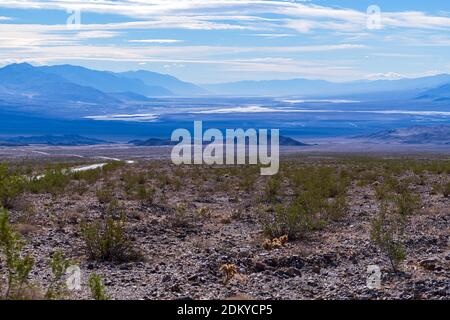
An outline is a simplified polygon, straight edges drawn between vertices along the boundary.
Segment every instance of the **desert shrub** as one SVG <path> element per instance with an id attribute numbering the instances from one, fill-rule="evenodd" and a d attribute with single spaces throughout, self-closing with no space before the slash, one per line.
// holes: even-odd
<path id="1" fill-rule="evenodd" d="M 130 172 L 126 172 L 122 175 L 121 179 L 123 183 L 125 193 L 128 199 L 133 200 L 143 200 L 146 196 L 143 191 L 147 191 L 145 185 L 146 180 L 146 176 L 141 174 Z"/>
<path id="2" fill-rule="evenodd" d="M 70 261 L 66 259 L 61 251 L 56 251 L 52 256 L 50 260 L 50 264 L 53 276 L 46 291 L 45 298 L 51 300 L 60 298 L 64 296 L 66 292 L 65 282 L 64 284 L 63 278 L 67 269 L 71 265 Z"/>
<path id="3" fill-rule="evenodd" d="M 408 185 L 405 183 L 401 181 L 394 176 L 390 175 L 385 175 L 383 178 L 383 182 L 384 186 L 388 192 L 402 193 L 408 189 Z"/>
<path id="4" fill-rule="evenodd" d="M 433 192 L 436 194 L 442 193 L 442 195 L 446 198 L 448 198 L 450 195 L 450 181 L 446 183 L 437 183 L 434 185 L 433 186 Z"/>
<path id="5" fill-rule="evenodd" d="M 23 193 L 25 186 L 25 180 L 21 177 L 9 172 L 8 166 L 4 164 L 0 164 L 0 206 L 7 208 L 11 208 L 14 204 L 15 200 Z"/>
<path id="6" fill-rule="evenodd" d="M 401 181 L 392 177 L 385 176 L 383 184 L 379 185 L 376 190 L 377 198 L 380 202 L 380 212 L 372 223 L 371 230 L 371 241 L 378 246 L 380 250 L 386 254 L 391 264 L 393 270 L 396 272 L 399 264 L 406 258 L 406 250 L 402 243 L 402 239 L 404 236 L 404 230 L 409 216 L 414 214 L 420 207 L 420 196 L 411 191 L 407 180 Z"/>
<path id="7" fill-rule="evenodd" d="M 190 226 L 192 222 L 192 218 L 189 214 L 187 209 L 186 204 L 182 203 L 176 206 L 174 215 L 171 221 L 172 226 L 175 227 L 183 228 L 188 227 Z"/>
<path id="8" fill-rule="evenodd" d="M 160 188 L 163 189 L 168 186 L 170 186 L 172 181 L 171 181 L 170 177 L 166 174 L 162 172 L 156 177 Z M 198 175 L 197 175 L 192 176 L 196 178 L 200 177 Z"/>
<path id="9" fill-rule="evenodd" d="M 379 172 L 378 172 L 374 170 L 368 170 L 361 173 L 360 173 L 358 178 L 359 178 L 358 184 L 359 186 L 363 186 L 368 185 L 377 181 L 379 177 Z"/>
<path id="10" fill-rule="evenodd" d="M 350 182 L 350 176 L 344 171 L 339 171 L 336 169 L 329 167 L 307 167 L 295 170 L 289 175 L 289 177 L 297 194 L 301 194 L 303 191 L 307 191 L 315 193 L 317 197 L 324 198 L 333 198 L 346 193 Z"/>
<path id="11" fill-rule="evenodd" d="M 326 223 L 328 218 L 327 213 L 328 215 L 329 206 L 326 198 L 317 193 L 313 191 L 305 191 L 298 196 L 294 201 L 292 208 L 294 211 L 300 213 L 299 216 L 303 219 L 308 231 L 309 230 L 317 230 L 323 228 Z"/>
<path id="12" fill-rule="evenodd" d="M 0 255 L 1 259 L 0 262 L 3 262 L 3 271 L 6 277 L 6 284 L 4 290 L 0 284 L 0 297 L 7 299 L 24 299 L 26 290 L 29 286 L 28 280 L 28 276 L 31 271 L 34 264 L 33 258 L 29 255 L 24 255 L 22 251 L 24 243 L 19 234 L 14 232 L 9 222 L 9 215 L 7 211 L 1 208 L 0 215 Z"/>
<path id="13" fill-rule="evenodd" d="M 444 197 L 448 198 L 450 195 L 450 181 L 448 182 L 447 183 L 443 185 L 442 192 L 444 196 Z"/>
<path id="14" fill-rule="evenodd" d="M 377 245 L 382 252 L 387 256 L 394 272 L 396 272 L 400 263 L 406 258 L 406 251 L 401 241 L 401 237 L 403 236 L 404 228 L 403 220 L 394 214 L 390 213 L 385 205 L 383 205 L 380 214 L 376 217 L 372 223 L 370 236 L 373 243 Z"/>
<path id="15" fill-rule="evenodd" d="M 39 229 L 35 224 L 25 223 L 17 223 L 13 225 L 13 227 L 14 231 L 20 234 L 21 236 L 26 237 L 33 233 L 34 233 Z"/>
<path id="16" fill-rule="evenodd" d="M 278 196 L 280 192 L 281 183 L 280 179 L 276 176 L 271 176 L 268 180 L 265 187 L 264 194 L 264 199 L 268 202 L 272 203 L 276 202 Z"/>
<path id="17" fill-rule="evenodd" d="M 123 219 L 119 220 L 116 220 L 112 216 L 89 223 L 83 222 L 81 225 L 81 232 L 89 258 L 96 261 L 105 261 L 121 263 L 125 262 L 141 260 L 142 256 L 134 247 L 130 239 L 126 234 L 125 223 Z"/>
<path id="18" fill-rule="evenodd" d="M 150 187 L 151 188 L 149 188 L 142 185 L 138 187 L 136 193 L 136 199 L 141 201 L 144 204 L 148 204 L 150 205 L 154 203 L 155 189 Z"/>
<path id="19" fill-rule="evenodd" d="M 52 276 L 49 282 L 45 295 L 41 294 L 42 290 L 29 282 L 29 276 L 34 265 L 34 259 L 28 254 L 23 254 L 23 248 L 25 243 L 20 234 L 14 231 L 13 227 L 9 224 L 9 213 L 4 209 L 0 209 L 0 268 L 5 276 L 5 283 L 1 283 L 2 279 L 0 277 L 0 299 L 26 300 L 31 299 L 55 299 L 60 298 L 65 294 L 64 285 L 62 280 L 70 261 L 65 259 L 62 251 L 56 251 L 50 259 L 50 265 L 52 272 Z"/>
<path id="20" fill-rule="evenodd" d="M 302 191 L 289 205 L 277 205 L 273 211 L 264 212 L 261 216 L 261 220 L 265 233 L 271 237 L 278 237 L 286 235 L 291 239 L 297 239 L 303 237 L 310 231 L 319 230 L 326 226 L 329 220 L 336 220 L 342 218 L 345 214 L 347 210 L 347 201 L 346 194 L 344 194 L 340 188 L 338 193 L 330 192 L 330 190 L 320 191 L 314 187 L 309 187 L 306 191 Z M 333 194 L 335 198 L 327 198 Z"/>
<path id="21" fill-rule="evenodd" d="M 206 207 L 201 207 L 197 209 L 197 213 L 199 217 L 203 219 L 207 219 L 211 218 L 212 214 L 212 210 Z"/>
<path id="22" fill-rule="evenodd" d="M 79 195 L 83 195 L 89 190 L 89 186 L 88 186 L 87 182 L 83 181 L 75 181 L 72 188 L 73 192 L 74 192 Z"/>
<path id="23" fill-rule="evenodd" d="M 325 167 L 309 167 L 297 168 L 287 167 L 286 176 L 288 177 L 294 192 L 295 197 L 290 204 L 282 206 L 276 206 L 274 211 L 265 215 L 262 220 L 263 226 L 268 236 L 275 237 L 279 237 L 283 235 L 288 235 L 290 239 L 294 239 L 302 237 L 309 231 L 322 229 L 326 225 L 328 221 L 338 219 L 344 216 L 347 210 L 347 192 L 350 181 L 349 173 L 342 170 L 323 166 Z M 270 192 L 266 192 L 266 198 L 271 200 Z M 269 184 L 268 191 L 275 189 Z"/>
<path id="24" fill-rule="evenodd" d="M 91 293 L 92 298 L 95 300 L 108 300 L 110 299 L 108 295 L 106 294 L 106 290 L 102 280 L 100 276 L 94 273 L 92 274 L 91 274 L 88 281 L 88 285 Z"/>
<path id="25" fill-rule="evenodd" d="M 381 183 L 375 187 L 375 196 L 377 200 L 385 200 L 391 197 L 391 191 L 390 187 L 386 184 L 385 183 Z"/>
<path id="26" fill-rule="evenodd" d="M 397 213 L 402 217 L 405 218 L 415 213 L 420 207 L 420 198 L 417 194 L 413 194 L 410 190 L 405 190 L 395 197 L 395 201 Z"/>
<path id="27" fill-rule="evenodd" d="M 96 191 L 96 196 L 99 203 L 104 204 L 109 203 L 113 200 L 114 196 L 114 195 L 111 189 L 105 188 L 101 188 Z"/>
<path id="28" fill-rule="evenodd" d="M 33 178 L 28 185 L 29 190 L 34 193 L 49 193 L 53 195 L 57 195 L 63 193 L 66 187 L 71 181 L 70 176 L 66 175 L 62 169 L 49 169 L 42 175 L 38 177 Z"/>
<path id="29" fill-rule="evenodd" d="M 333 199 L 329 202 L 326 208 L 327 218 L 331 220 L 336 220 L 340 219 L 345 216 L 348 208 L 347 199 L 345 195 L 339 195 Z"/>
<path id="30" fill-rule="evenodd" d="M 251 167 L 245 167 L 242 171 L 241 176 L 240 174 L 239 184 L 240 188 L 247 192 L 252 190 L 253 187 L 257 179 L 259 171 L 257 173 L 258 167 L 254 166 Z"/>
<path id="31" fill-rule="evenodd" d="M 126 216 L 126 212 L 125 208 L 121 202 L 115 198 L 113 199 L 112 199 L 110 203 L 108 203 L 104 211 L 107 217 L 111 217 L 115 220 L 124 220 Z"/>
<path id="32" fill-rule="evenodd" d="M 296 206 L 289 206 L 277 205 L 273 211 L 263 212 L 261 216 L 261 220 L 264 233 L 271 238 L 277 238 L 286 235 L 291 239 L 297 239 L 304 236 L 308 229 L 308 219 L 303 211 L 297 210 Z"/>
<path id="33" fill-rule="evenodd" d="M 132 189 L 138 185 L 144 185 L 146 181 L 146 179 L 145 175 L 129 171 L 127 171 L 122 175 L 121 179 L 124 183 L 125 189 Z"/>
<path id="34" fill-rule="evenodd" d="M 87 182 L 88 184 L 92 184 L 99 180 L 101 178 L 102 174 L 102 168 L 98 168 L 96 169 L 80 171 L 76 171 L 71 173 L 71 178 L 74 180 Z"/>

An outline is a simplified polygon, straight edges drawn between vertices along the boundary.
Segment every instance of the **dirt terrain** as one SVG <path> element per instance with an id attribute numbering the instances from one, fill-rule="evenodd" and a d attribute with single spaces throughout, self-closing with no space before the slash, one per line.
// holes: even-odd
<path id="1" fill-rule="evenodd" d="M 212 299 L 237 297 L 248 299 L 448 299 L 450 294 L 450 200 L 447 189 L 450 182 L 450 158 L 444 155 L 426 156 L 372 156 L 368 157 L 331 154 L 292 154 L 283 156 L 280 174 L 272 178 L 259 176 L 259 167 L 239 167 L 173 166 L 168 160 L 149 159 L 124 152 L 101 156 L 138 160 L 134 163 L 115 162 L 107 168 L 71 174 L 67 178 L 48 169 L 73 167 L 92 163 L 92 158 L 71 157 L 64 152 L 59 156 L 40 154 L 20 159 L 6 159 L 11 175 L 36 175 L 46 171 L 47 178 L 24 189 L 8 206 L 12 226 L 27 241 L 22 254 L 29 253 L 35 260 L 27 281 L 39 297 L 52 279 L 49 259 L 56 250 L 61 250 L 67 258 L 81 269 L 81 289 L 63 292 L 62 299 L 91 299 L 91 293 L 87 284 L 90 273 L 99 274 L 104 284 L 107 295 L 113 299 Z M 405 255 L 394 268 L 384 248 L 373 237 L 374 223 L 383 211 L 382 203 L 388 203 L 389 215 L 396 215 L 398 199 L 406 199 L 407 214 L 401 217 L 402 232 L 398 232 L 392 241 L 404 247 Z M 86 235 L 86 227 L 110 218 L 122 224 L 127 242 L 120 250 L 129 250 L 132 255 L 114 252 L 93 258 L 91 241 Z M 368 288 L 368 266 L 378 265 L 381 272 L 380 287 Z M 407 205 L 412 196 L 417 197 L 417 207 Z M 287 241 L 277 240 L 287 234 Z"/>

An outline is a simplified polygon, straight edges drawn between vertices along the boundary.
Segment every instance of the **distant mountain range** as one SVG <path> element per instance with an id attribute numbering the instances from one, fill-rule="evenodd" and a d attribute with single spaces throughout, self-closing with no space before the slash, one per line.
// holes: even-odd
<path id="1" fill-rule="evenodd" d="M 133 144 L 137 146 L 171 146 L 176 145 L 179 143 L 177 142 L 172 141 L 169 139 L 149 138 L 151 139 L 145 140 L 133 140 L 128 143 Z M 308 144 L 306 144 L 286 136 L 280 136 L 279 139 L 279 145 L 282 146 L 311 146 Z M 270 139 L 270 136 L 267 138 Z M 208 143 L 204 143 L 205 145 Z"/>
<path id="2" fill-rule="evenodd" d="M 66 80 L 79 85 L 90 87 L 108 93 L 112 93 L 131 92 L 145 96 L 171 96 L 175 94 L 169 89 L 159 85 L 156 86 L 157 80 L 153 83 L 145 83 L 137 78 L 126 77 L 116 73 L 92 70 L 83 67 L 68 65 L 60 65 L 56 66 L 37 67 L 38 70 L 49 74 L 55 74 Z"/>
<path id="3" fill-rule="evenodd" d="M 152 72 L 142 71 L 122 73 L 116 73 L 105 71 L 97 71 L 78 66 L 66 65 L 36 67 L 26 63 L 12 64 L 0 69 L 0 97 L 5 98 L 13 96 L 30 100 L 37 99 L 74 101 L 90 103 L 119 103 L 120 99 L 113 98 L 112 93 L 131 93 L 142 96 L 139 98 L 152 97 L 186 95 L 192 96 L 207 93 L 204 89 L 171 76 Z"/>
<path id="4" fill-rule="evenodd" d="M 110 142 L 102 140 L 75 135 L 46 135 L 42 136 L 22 136 L 3 139 L 0 138 L 0 146 L 19 146 L 40 145 L 63 146 L 73 146 L 92 145 L 105 144 Z"/>
<path id="5" fill-rule="evenodd" d="M 383 131 L 371 134 L 359 136 L 354 138 L 365 139 L 386 143 L 416 144 L 427 144 L 450 145 L 450 125 L 441 125 L 437 126 L 417 126 Z"/>
<path id="6" fill-rule="evenodd" d="M 131 71 L 118 74 L 121 75 L 120 76 L 134 80 L 136 79 L 142 81 L 145 85 L 150 86 L 155 86 L 157 85 L 161 87 L 166 88 L 172 92 L 177 95 L 186 96 L 193 96 L 204 95 L 208 94 L 208 91 L 194 84 L 182 81 L 172 76 L 148 71 Z"/>
<path id="7" fill-rule="evenodd" d="M 204 85 L 202 86 L 214 94 L 242 96 L 300 96 L 315 97 L 319 96 L 323 97 L 328 96 L 351 96 L 366 95 L 376 93 L 379 98 L 381 93 L 387 93 L 392 99 L 392 92 L 399 92 L 403 97 L 414 98 L 425 95 L 428 90 L 443 86 L 441 90 L 446 90 L 446 94 L 450 95 L 448 90 L 450 83 L 450 75 L 443 74 L 439 75 L 412 79 L 388 80 L 378 80 L 374 81 L 364 80 L 341 83 L 336 83 L 320 80 L 295 79 L 289 80 L 244 81 L 225 83 Z"/>
<path id="8" fill-rule="evenodd" d="M 24 102 L 29 101 L 59 101 L 85 103 L 91 103 L 93 102 L 105 104 L 114 104 L 120 102 L 117 99 L 95 88 L 70 81 L 60 75 L 48 72 L 46 68 L 42 68 L 34 67 L 28 64 L 13 64 L 0 69 L 0 96 L 2 100 L 13 99 Z"/>
<path id="9" fill-rule="evenodd" d="M 432 100 L 438 102 L 446 101 L 450 101 L 450 83 L 449 83 L 426 91 L 422 93 L 423 94 L 417 98 L 422 99 L 427 99 Z"/>
<path id="10" fill-rule="evenodd" d="M 143 71 L 120 73 L 115 73 L 107 71 L 97 71 L 82 67 L 69 65 L 45 66 L 35 66 L 25 63 L 20 64 L 12 64 L 0 69 L 0 107 L 7 107 L 11 110 L 48 114 L 55 116 L 75 116 L 113 112 L 120 110 L 126 110 L 134 105 L 144 104 L 157 97 L 174 96 L 194 96 L 208 92 L 193 84 L 181 81 L 174 77 L 158 73 Z"/>
<path id="11" fill-rule="evenodd" d="M 140 113 L 158 98 L 167 97 L 232 96 L 236 97 L 255 96 L 288 96 L 320 98 L 332 97 L 365 101 L 374 100 L 430 101 L 435 104 L 450 101 L 450 75 L 439 75 L 414 79 L 366 81 L 356 81 L 345 83 L 335 83 L 319 80 L 294 79 L 290 80 L 246 81 L 201 86 L 182 81 L 172 76 L 148 71 L 132 71 L 120 73 L 93 70 L 83 67 L 68 65 L 44 66 L 35 66 L 25 63 L 9 65 L 0 69 L 0 110 L 67 118 L 78 118 L 90 115 L 98 115 Z"/>

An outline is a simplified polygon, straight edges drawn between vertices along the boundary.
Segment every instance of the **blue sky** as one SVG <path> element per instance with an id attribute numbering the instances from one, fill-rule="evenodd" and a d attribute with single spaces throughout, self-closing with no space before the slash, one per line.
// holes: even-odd
<path id="1" fill-rule="evenodd" d="M 119 1 L 105 0 L 77 1 L 59 0 L 47 1 L 19 0 L 0 0 L 0 65 L 26 61 L 37 65 L 70 63 L 103 70 L 119 71 L 143 69 L 172 74 L 182 79 L 198 83 L 210 83 L 243 80 L 306 78 L 345 81 L 359 79 L 391 79 L 422 76 L 450 72 L 450 2 L 442 0 L 425 1 L 349 0 L 284 1 L 280 0 L 139 0 Z M 368 7 L 375 4 L 381 14 L 369 14 Z"/>

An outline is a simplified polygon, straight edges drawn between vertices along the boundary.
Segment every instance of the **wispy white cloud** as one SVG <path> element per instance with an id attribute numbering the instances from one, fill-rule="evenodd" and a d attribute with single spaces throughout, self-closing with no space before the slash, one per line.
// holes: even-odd
<path id="1" fill-rule="evenodd" d="M 418 59 L 404 49 L 394 53 L 383 53 L 379 46 L 386 43 L 392 45 L 450 47 L 450 18 L 447 12 L 439 12 L 434 14 L 416 11 L 387 12 L 382 9 L 381 20 L 382 30 L 375 32 L 367 28 L 368 14 L 363 10 L 314 4 L 310 1 L 272 0 L 69 0 L 0 0 L 0 8 L 16 8 L 26 10 L 55 10 L 80 9 L 82 22 L 77 30 L 69 29 L 63 20 L 57 24 L 20 23 L 16 24 L 9 22 L 10 18 L 0 16 L 0 61 L 21 60 L 34 61 L 42 63 L 69 59 L 147 63 L 161 63 L 163 68 L 187 69 L 192 65 L 216 66 L 215 70 L 237 76 L 254 73 L 266 73 L 275 76 L 296 75 L 313 78 L 329 77 L 398 77 L 405 74 L 404 70 L 394 70 L 383 74 L 373 73 L 360 63 L 354 63 L 356 56 L 376 56 L 367 52 L 369 48 L 379 50 L 378 57 Z M 92 14 L 88 24 L 84 20 L 85 13 L 103 14 L 102 22 L 92 23 Z M 330 58 L 331 52 L 337 58 L 338 62 Z M 244 40 L 234 41 L 242 36 L 246 36 Z M 216 38 L 214 32 L 221 35 Z"/>
<path id="2" fill-rule="evenodd" d="M 134 43 L 151 43 L 164 44 L 179 43 L 184 42 L 184 40 L 170 39 L 141 39 L 137 40 L 130 40 L 127 42 Z"/>
<path id="3" fill-rule="evenodd" d="M 283 26 L 283 19 L 269 19 L 264 15 L 275 14 L 285 17 L 286 21 L 284 26 L 300 32 L 307 32 L 316 29 L 349 30 L 365 30 L 368 17 L 366 12 L 352 9 L 321 6 L 306 2 L 274 0 L 218 0 L 214 1 L 206 0 L 168 0 L 90 1 L 75 1 L 59 0 L 47 1 L 19 0 L 7 0 L 0 3 L 2 7 L 45 9 L 79 9 L 85 12 L 93 12 L 120 15 L 140 20 L 153 21 L 155 27 L 170 27 L 164 22 L 164 18 L 177 17 L 178 21 L 171 21 L 171 27 L 216 29 L 225 28 L 267 28 L 266 23 L 275 23 Z M 450 17 L 444 15 L 440 16 L 433 16 L 419 11 L 404 11 L 402 12 L 382 12 L 382 25 L 387 28 L 392 27 L 419 29 L 450 29 Z"/>
<path id="4" fill-rule="evenodd" d="M 93 31 L 89 31 L 77 32 L 74 36 L 77 40 L 90 39 L 91 39 L 114 38 L 119 36 L 122 34 L 120 32 L 95 30 Z"/>
<path id="5" fill-rule="evenodd" d="M 249 34 L 249 36 L 261 37 L 266 38 L 282 38 L 295 36 L 294 34 L 278 33 L 259 33 L 257 34 Z"/>

